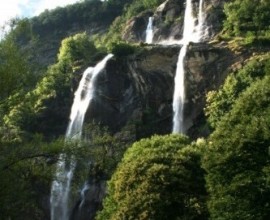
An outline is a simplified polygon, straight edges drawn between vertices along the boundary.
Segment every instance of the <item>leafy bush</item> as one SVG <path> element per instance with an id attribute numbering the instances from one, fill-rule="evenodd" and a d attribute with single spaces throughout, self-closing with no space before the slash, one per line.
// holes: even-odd
<path id="1" fill-rule="evenodd" d="M 72 66 L 76 62 L 80 61 L 89 62 L 93 56 L 97 53 L 97 49 L 96 49 L 94 44 L 86 33 L 81 33 L 67 38 L 62 41 L 60 50 L 58 56 L 58 61 L 61 62 L 67 62 L 71 64 Z"/>
<path id="2" fill-rule="evenodd" d="M 224 9 L 225 14 L 227 18 L 224 23 L 224 28 L 230 35 L 235 36 L 246 36 L 247 33 L 253 33 L 254 36 L 266 36 L 266 34 L 270 32 L 270 14 L 269 10 L 270 6 L 270 2 L 267 0 L 235 0 L 229 2 L 225 4 Z"/>
<path id="3" fill-rule="evenodd" d="M 0 96 L 0 102 L 7 98 L 11 95 L 15 93 L 19 90 L 26 90 L 32 87 L 35 83 L 37 78 L 31 71 L 30 65 L 27 61 L 27 54 L 23 54 L 19 51 L 18 47 L 15 42 L 12 38 L 7 38 L 0 42 L 0 89 L 1 87 Z"/>
<path id="4" fill-rule="evenodd" d="M 189 147 L 190 140 L 184 136 L 176 135 L 168 135 L 166 136 L 155 136 L 149 139 L 142 139 L 141 141 L 134 143 L 132 147 L 128 149 L 108 185 L 108 195 L 105 199 L 104 203 L 104 209 L 98 214 L 97 219 L 99 220 L 138 219 L 163 219 L 206 219 L 206 214 L 204 201 L 206 193 L 204 187 L 203 171 L 200 167 L 200 155 L 196 148 Z"/>
<path id="5" fill-rule="evenodd" d="M 1 219 L 21 219 L 23 218 L 36 220 L 41 219 L 46 219 L 46 213 L 42 206 L 41 198 L 46 197 L 49 193 L 52 176 L 52 168 L 48 163 L 49 159 L 54 158 L 60 151 L 64 145 L 62 140 L 54 141 L 50 143 L 43 143 L 41 136 L 37 136 L 29 143 L 21 142 L 5 143 L 0 140 L 0 173 L 1 177 L 0 186 L 0 199 L 1 207 L 0 205 Z"/>
<path id="6" fill-rule="evenodd" d="M 261 220 L 268 219 L 270 215 L 270 184 L 269 180 L 270 176 L 270 158 L 269 154 L 270 138 L 270 89 L 269 85 L 270 81 L 270 77 L 267 76 L 262 79 L 258 80 L 254 83 L 244 92 L 240 96 L 235 102 L 230 112 L 225 116 L 221 120 L 217 125 L 215 132 L 212 134 L 208 142 L 208 149 L 204 156 L 203 165 L 207 172 L 206 178 L 208 191 L 210 195 L 208 206 L 211 217 L 211 219 L 221 219 L 225 220 L 238 219 L 252 220 L 256 219 Z"/>
<path id="7" fill-rule="evenodd" d="M 224 85 L 217 91 L 212 91 L 207 94 L 207 102 L 206 106 L 205 111 L 206 116 L 208 116 L 208 121 L 213 128 L 215 128 L 217 123 L 225 114 L 231 110 L 232 106 L 241 93 L 247 89 L 253 82 L 261 78 L 266 75 L 270 74 L 270 55 L 266 54 L 257 58 L 255 57 L 251 60 L 241 69 L 235 73 L 231 73 L 226 79 Z"/>
<path id="8" fill-rule="evenodd" d="M 136 49 L 137 49 L 136 46 L 131 45 L 123 42 L 119 42 L 117 43 L 113 43 L 111 46 L 111 52 L 117 57 L 122 57 L 127 56 L 131 54 L 135 53 Z"/>

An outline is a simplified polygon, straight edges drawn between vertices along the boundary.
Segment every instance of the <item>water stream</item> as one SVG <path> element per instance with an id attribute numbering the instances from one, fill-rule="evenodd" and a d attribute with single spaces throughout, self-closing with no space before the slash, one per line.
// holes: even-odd
<path id="1" fill-rule="evenodd" d="M 77 90 L 75 93 L 73 104 L 71 110 L 70 119 L 66 134 L 66 141 L 69 142 L 71 141 L 75 143 L 81 139 L 83 125 L 85 114 L 88 108 L 90 103 L 94 96 L 95 92 L 95 84 L 98 74 L 103 71 L 105 67 L 107 62 L 113 55 L 109 54 L 100 62 L 94 67 L 90 67 L 85 70 L 82 77 Z M 70 193 L 71 183 L 76 165 L 76 160 L 73 156 L 69 156 L 65 154 L 61 154 L 59 157 L 56 169 L 55 178 L 52 184 L 51 189 L 51 195 L 50 199 L 51 209 L 51 220 L 69 220 L 69 197 Z"/>
<path id="2" fill-rule="evenodd" d="M 149 44 L 153 43 L 153 17 L 149 17 L 149 19 L 146 31 L 146 38 L 145 42 Z"/>
<path id="3" fill-rule="evenodd" d="M 198 17 L 194 17 L 194 12 L 193 7 L 192 0 L 186 0 L 186 6 L 184 18 L 184 27 L 183 36 L 181 40 L 180 39 L 180 44 L 182 44 L 178 58 L 175 79 L 174 78 L 175 85 L 173 99 L 173 133 L 185 133 L 184 120 L 184 114 L 185 92 L 185 59 L 188 48 L 189 42 L 200 42 L 204 35 L 204 29 L 205 17 L 203 8 L 204 2 L 203 0 L 200 0 Z M 197 19 L 197 25 L 195 24 Z"/>

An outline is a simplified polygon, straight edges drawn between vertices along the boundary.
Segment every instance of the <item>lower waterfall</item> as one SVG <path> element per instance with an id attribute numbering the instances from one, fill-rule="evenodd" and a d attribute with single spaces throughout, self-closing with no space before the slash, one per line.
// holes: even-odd
<path id="1" fill-rule="evenodd" d="M 105 58 L 94 67 L 90 67 L 85 70 L 76 92 L 71 110 L 70 119 L 66 134 L 66 142 L 70 141 L 75 142 L 81 139 L 83 125 L 85 114 L 92 99 L 93 99 L 95 92 L 95 83 L 98 75 L 105 67 L 108 60 L 114 56 L 112 54 L 108 54 Z M 66 154 L 61 154 L 58 159 L 54 181 L 52 182 L 51 191 L 50 201 L 51 209 L 51 220 L 69 220 L 69 206 L 68 208 L 70 189 L 71 183 L 76 165 L 76 159 L 72 156 L 68 157 Z"/>
<path id="2" fill-rule="evenodd" d="M 173 99 L 173 126 L 172 133 L 185 133 L 184 120 L 184 114 L 185 92 L 185 59 L 189 43 L 192 42 L 200 42 L 204 35 L 204 20 L 205 15 L 204 14 L 203 7 L 204 1 L 200 0 L 198 18 L 194 17 L 194 13 L 193 9 L 192 0 L 186 0 L 186 6 L 184 20 L 184 26 L 183 37 L 180 42 L 182 45 L 178 58 L 175 79 L 174 78 L 175 85 Z M 196 19 L 198 23 L 196 26 Z"/>

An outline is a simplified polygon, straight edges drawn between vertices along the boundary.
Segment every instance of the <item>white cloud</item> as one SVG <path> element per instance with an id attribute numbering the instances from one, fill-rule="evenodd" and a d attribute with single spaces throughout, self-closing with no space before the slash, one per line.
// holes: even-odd
<path id="1" fill-rule="evenodd" d="M 0 22 L 1 26 L 7 21 L 13 17 L 22 15 L 21 14 L 21 10 L 18 3 L 20 1 L 16 0 L 8 0 L 10 1 L 1 2 L 0 5 Z"/>
<path id="2" fill-rule="evenodd" d="M 57 7 L 58 6 L 63 6 L 74 3 L 80 1 L 78 0 L 6 0 L 5 0 L 0 1 L 0 41 L 3 37 L 5 32 L 9 30 L 9 26 L 6 26 L 8 21 L 12 18 L 18 17 L 20 18 L 25 17 L 29 17 L 40 14 L 42 12 L 46 9 L 52 9 Z M 1 29 L 4 27 L 5 25 L 5 29 Z"/>
<path id="3" fill-rule="evenodd" d="M 3 1 L 4 0 L 0 1 L 0 25 L 1 27 L 8 21 L 12 18 L 17 17 L 30 17 L 36 15 L 37 15 L 46 9 L 52 9 L 58 6 L 63 6 L 77 2 L 79 1 L 77 0 L 7 0 Z"/>

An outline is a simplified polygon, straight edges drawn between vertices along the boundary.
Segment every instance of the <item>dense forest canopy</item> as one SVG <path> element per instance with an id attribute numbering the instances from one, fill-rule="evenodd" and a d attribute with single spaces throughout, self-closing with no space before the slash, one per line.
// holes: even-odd
<path id="1" fill-rule="evenodd" d="M 163 135 L 150 137 L 140 140 L 135 135 L 138 125 L 136 121 L 126 125 L 121 131 L 115 133 L 98 123 L 89 124 L 84 127 L 85 140 L 80 143 L 64 143 L 63 137 L 67 125 L 74 92 L 84 69 L 89 66 L 93 66 L 109 52 L 113 52 L 117 61 L 124 65 L 136 54 L 141 54 L 154 48 L 139 42 L 134 44 L 124 40 L 122 34 L 131 19 L 139 16 L 146 12 L 153 14 L 158 6 L 165 1 L 159 0 L 84 0 L 72 5 L 45 11 L 36 17 L 12 20 L 11 30 L 0 42 L 0 207 L 1 219 L 49 219 L 48 199 L 56 163 L 59 153 L 72 154 L 79 160 L 75 182 L 76 186 L 82 185 L 84 178 L 93 177 L 108 180 L 108 192 L 103 202 L 103 209 L 98 212 L 97 219 L 222 219 L 265 220 L 270 218 L 270 45 L 270 0 L 245 0 L 215 1 L 222 2 L 222 28 L 214 35 L 212 44 L 223 47 L 238 56 L 244 53 L 245 61 L 239 61 L 238 69 L 228 68 L 228 72 L 216 89 L 206 94 L 203 118 L 200 127 L 208 127 L 208 134 L 201 138 L 194 140 L 183 135 Z M 173 23 L 183 21 L 182 17 L 177 17 L 176 21 L 161 24 L 167 28 Z M 92 159 L 93 165 L 88 172 L 89 165 L 84 161 Z M 153 118 L 152 112 L 147 109 L 147 117 Z M 145 125 L 145 135 L 151 133 L 146 131 L 150 125 Z M 215 11 L 215 7 L 209 6 L 210 10 Z M 73 197 L 78 192 L 73 189 Z M 174 17 L 170 14 L 162 17 Z M 169 0 L 174 3 L 179 0 Z"/>

